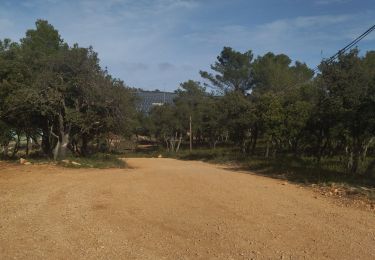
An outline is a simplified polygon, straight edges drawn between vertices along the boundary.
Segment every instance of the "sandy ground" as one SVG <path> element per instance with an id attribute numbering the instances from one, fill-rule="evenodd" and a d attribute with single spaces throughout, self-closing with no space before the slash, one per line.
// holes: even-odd
<path id="1" fill-rule="evenodd" d="M 330 199 L 318 196 L 310 190 L 276 180 L 228 170 L 223 167 L 199 162 L 187 162 L 168 159 L 127 159 L 132 169 L 116 169 L 106 170 L 84 169 L 80 170 L 38 165 L 23 166 L 0 163 L 0 259 L 305 259 L 375 259 L 375 214 L 363 210 L 336 205 Z"/>

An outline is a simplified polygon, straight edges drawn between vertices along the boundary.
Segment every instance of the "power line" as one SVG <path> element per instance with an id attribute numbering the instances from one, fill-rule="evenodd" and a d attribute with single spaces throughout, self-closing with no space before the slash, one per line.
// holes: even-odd
<path id="1" fill-rule="evenodd" d="M 330 57 L 327 61 L 328 63 L 333 61 L 337 58 L 342 54 L 350 50 L 355 46 L 362 40 L 375 30 L 375 25 L 373 25 L 366 31 L 359 36 L 358 37 L 343 48 L 338 51 L 337 53 Z M 314 74 L 318 72 L 319 68 L 320 67 L 316 66 L 313 71 L 314 71 Z"/>

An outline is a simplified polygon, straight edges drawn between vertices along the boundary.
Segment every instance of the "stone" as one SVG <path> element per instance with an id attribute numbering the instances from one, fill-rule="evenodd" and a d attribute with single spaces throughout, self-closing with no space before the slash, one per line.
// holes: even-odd
<path id="1" fill-rule="evenodd" d="M 71 163 L 74 165 L 78 166 L 82 165 L 80 163 L 72 161 Z"/>

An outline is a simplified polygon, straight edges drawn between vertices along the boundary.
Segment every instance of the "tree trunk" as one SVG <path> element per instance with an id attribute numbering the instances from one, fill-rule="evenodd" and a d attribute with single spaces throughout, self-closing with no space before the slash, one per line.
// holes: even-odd
<path id="1" fill-rule="evenodd" d="M 88 154 L 88 139 L 86 135 L 83 135 L 82 138 L 81 154 L 83 156 L 87 156 Z"/>
<path id="2" fill-rule="evenodd" d="M 370 145 L 371 145 L 374 140 L 374 137 L 371 137 L 373 138 L 369 138 L 371 139 L 365 144 L 362 155 L 362 161 L 365 161 L 367 154 L 368 149 Z"/>
<path id="3" fill-rule="evenodd" d="M 53 152 L 54 156 L 54 160 L 61 160 L 65 159 L 66 155 L 66 153 L 69 141 L 69 133 L 64 133 L 60 139 L 59 137 L 59 139 L 55 147 Z"/>
<path id="4" fill-rule="evenodd" d="M 218 140 L 215 140 L 213 145 L 213 149 L 216 150 L 216 146 L 218 142 Z"/>
<path id="5" fill-rule="evenodd" d="M 358 172 L 360 157 L 360 153 L 358 153 L 357 150 L 354 154 L 352 167 L 351 168 L 351 172 L 352 174 L 356 174 Z"/>
<path id="6" fill-rule="evenodd" d="M 275 141 L 272 141 L 272 144 L 274 148 L 272 153 L 272 157 L 275 158 L 276 158 L 277 151 L 278 145 L 277 140 L 273 140 Z"/>
<path id="7" fill-rule="evenodd" d="M 349 157 L 348 164 L 347 163 L 349 173 L 354 174 L 356 174 L 358 170 L 361 156 L 360 148 L 357 141 L 353 141 L 352 148 L 351 148 Z"/>
<path id="8" fill-rule="evenodd" d="M 28 136 L 30 135 L 26 135 L 26 157 L 30 156 L 29 155 L 30 149 L 31 151 L 30 143 L 32 143 L 32 139 Z"/>
<path id="9" fill-rule="evenodd" d="M 175 151 L 175 138 L 174 137 L 170 139 L 170 151 L 173 152 Z"/>
<path id="10" fill-rule="evenodd" d="M 191 153 L 193 148 L 192 143 L 192 118 L 190 114 L 189 123 L 189 147 Z"/>
<path id="11" fill-rule="evenodd" d="M 375 160 L 373 160 L 367 168 L 366 172 L 364 173 L 367 175 L 374 174 L 375 172 Z"/>
<path id="12" fill-rule="evenodd" d="M 354 159 L 353 160 L 354 155 L 353 157 L 353 153 L 351 150 L 349 153 L 348 151 L 349 157 L 347 161 L 347 170 L 350 171 L 351 171 L 352 167 L 353 167 L 353 163 Z"/>
<path id="13" fill-rule="evenodd" d="M 4 158 L 8 157 L 9 145 L 9 143 L 5 143 L 4 145 L 3 143 L 3 154 Z"/>
<path id="14" fill-rule="evenodd" d="M 166 146 L 166 150 L 169 151 L 170 150 L 169 147 L 169 143 L 168 139 L 165 139 Z"/>
<path id="15" fill-rule="evenodd" d="M 176 153 L 178 153 L 180 146 L 180 145 L 182 141 L 182 135 L 180 135 L 180 136 L 176 150 Z"/>
<path id="16" fill-rule="evenodd" d="M 61 144 L 60 153 L 60 157 L 63 159 L 65 159 L 67 150 L 68 149 L 69 137 L 70 134 L 69 133 L 65 133 L 63 136 Z"/>
<path id="17" fill-rule="evenodd" d="M 270 142 L 268 138 L 267 140 L 266 147 L 265 158 L 268 158 L 269 156 Z"/>
<path id="18" fill-rule="evenodd" d="M 59 130 L 59 135 L 56 135 L 52 132 L 52 128 L 51 130 L 51 134 L 55 135 L 55 137 L 57 137 L 58 141 L 55 147 L 53 152 L 54 158 L 54 160 L 61 160 L 65 159 L 69 141 L 70 129 L 70 125 L 69 127 L 65 126 L 64 118 L 62 112 L 59 113 L 58 118 L 59 126 L 58 124 Z M 65 105 L 64 103 L 64 107 L 65 109 Z"/>
<path id="19" fill-rule="evenodd" d="M 52 149 L 50 139 L 50 130 L 48 129 L 49 130 L 44 129 L 42 134 L 42 138 L 41 147 L 44 154 L 51 158 L 52 156 Z"/>
<path id="20" fill-rule="evenodd" d="M 17 134 L 17 139 L 11 156 L 13 159 L 18 152 L 20 144 L 20 136 L 21 135 Z"/>
<path id="21" fill-rule="evenodd" d="M 255 153 L 255 151 L 257 143 L 258 135 L 258 131 L 257 126 L 254 130 L 253 143 L 252 142 L 251 154 L 254 155 Z"/>
<path id="22" fill-rule="evenodd" d="M 246 140 L 242 140 L 241 145 L 241 150 L 244 155 L 246 152 Z"/>
<path id="23" fill-rule="evenodd" d="M 317 162 L 320 163 L 322 156 L 322 150 L 323 134 L 323 130 L 321 127 L 319 133 L 318 137 L 318 141 L 317 148 L 316 152 Z"/>
<path id="24" fill-rule="evenodd" d="M 80 155 L 79 150 L 78 152 L 77 141 L 74 139 L 70 141 L 70 145 L 68 147 L 74 155 Z"/>
<path id="25" fill-rule="evenodd" d="M 166 145 L 166 149 L 169 153 L 169 142 L 168 137 L 167 139 L 165 135 L 163 135 L 163 138 Z"/>

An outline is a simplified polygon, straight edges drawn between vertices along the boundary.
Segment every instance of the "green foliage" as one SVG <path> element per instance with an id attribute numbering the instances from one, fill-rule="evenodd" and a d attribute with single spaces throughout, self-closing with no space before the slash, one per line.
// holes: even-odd
<path id="1" fill-rule="evenodd" d="M 307 67 L 307 65 L 303 63 L 297 61 L 295 65 L 291 66 L 291 61 L 289 57 L 283 54 L 277 55 L 270 52 L 262 56 L 258 57 L 254 62 L 252 72 L 254 80 L 254 91 L 262 93 L 269 92 L 274 92 L 280 94 L 278 95 L 287 94 L 284 92 L 289 92 L 294 90 L 299 84 L 303 84 L 312 79 L 313 75 L 313 71 Z"/>
<path id="2" fill-rule="evenodd" d="M 305 64 L 297 61 L 293 64 L 289 57 L 283 54 L 276 55 L 270 52 L 253 60 L 251 51 L 244 53 L 225 47 L 211 68 L 216 74 L 201 71 L 201 76 L 222 93 L 216 97 L 208 93 L 198 82 L 190 81 L 183 83 L 177 92 L 178 96 L 173 106 L 158 107 L 150 115 L 150 121 L 153 121 L 155 137 L 184 135 L 186 142 L 189 129 L 189 117 L 192 117 L 193 129 L 192 133 L 195 146 L 203 146 L 207 144 L 215 150 L 216 144 L 234 146 L 245 156 L 254 155 L 274 158 L 273 160 L 290 155 L 299 158 L 304 157 L 313 158 L 318 165 L 331 158 L 338 158 L 343 169 L 350 173 L 371 173 L 375 167 L 375 163 L 368 163 L 366 158 L 374 153 L 375 131 L 375 52 L 369 52 L 361 58 L 357 49 L 342 55 L 335 61 L 328 63 L 323 61 L 320 67 L 321 73 L 314 77 L 313 71 Z"/>
<path id="3" fill-rule="evenodd" d="M 217 58 L 217 62 L 210 68 L 218 74 L 215 75 L 205 71 L 201 71 L 200 73 L 203 78 L 208 80 L 219 92 L 224 93 L 234 91 L 239 92 L 243 94 L 250 90 L 251 90 L 253 84 L 252 71 L 252 63 L 253 55 L 251 51 L 243 53 L 236 51 L 229 47 L 224 47 L 221 53 Z"/>
<path id="4" fill-rule="evenodd" d="M 190 80 L 181 84 L 176 92 L 177 96 L 172 105 L 155 106 L 148 116 L 135 112 L 135 99 L 130 90 L 121 80 L 113 78 L 108 72 L 100 67 L 98 55 L 91 47 L 83 48 L 75 44 L 71 46 L 64 42 L 56 29 L 45 20 L 37 20 L 35 29 L 28 30 L 19 43 L 6 39 L 0 41 L 0 145 L 4 156 L 17 155 L 21 137 L 26 137 L 27 143 L 32 140 L 41 147 L 45 155 L 63 160 L 68 148 L 75 155 L 87 155 L 102 149 L 103 140 L 120 140 L 122 136 L 129 138 L 134 133 L 138 136 L 148 136 L 149 140 L 156 140 L 172 153 L 178 152 L 191 138 L 194 147 L 209 146 L 213 151 L 218 146 L 235 146 L 242 156 L 272 157 L 276 162 L 280 158 L 311 158 L 318 166 L 333 158 L 339 159 L 341 167 L 353 175 L 360 173 L 369 175 L 375 170 L 375 162 L 368 162 L 368 158 L 375 155 L 375 52 L 371 51 L 362 56 L 355 50 L 339 56 L 337 60 L 320 63 L 320 74 L 316 75 L 306 64 L 298 61 L 294 62 L 285 54 L 267 53 L 254 59 L 251 51 L 241 53 L 229 47 L 224 48 L 211 68 L 212 72 L 200 71 L 207 84 Z M 217 92 L 207 93 L 206 86 L 214 88 Z M 13 150 L 9 153 L 10 143 Z"/>
<path id="5" fill-rule="evenodd" d="M 320 68 L 322 72 L 320 83 L 324 94 L 321 98 L 323 104 L 327 111 L 324 116 L 332 122 L 326 132 L 330 132 L 331 136 L 325 137 L 332 149 L 345 149 L 348 163 L 347 166 L 350 172 L 356 173 L 360 167 L 361 162 L 365 159 L 369 146 L 373 143 L 375 134 L 375 84 L 374 86 L 375 72 L 373 66 L 375 58 L 372 52 L 367 53 L 365 57 L 360 57 L 358 50 L 354 49 L 350 53 L 340 55 L 338 60 L 330 63 L 322 62 Z"/>
<path id="6" fill-rule="evenodd" d="M 71 168 L 92 168 L 101 169 L 118 168 L 122 169 L 127 167 L 126 161 L 113 154 L 100 153 L 96 153 L 86 157 L 78 157 L 70 155 L 67 155 L 63 161 L 57 161 L 57 165 L 64 167 Z M 36 157 L 34 156 L 27 159 L 33 164 L 47 164 L 56 163 L 47 158 Z"/>
<path id="7" fill-rule="evenodd" d="M 59 165 L 66 167 L 73 168 L 96 168 L 101 169 L 114 168 L 118 168 L 122 169 L 127 167 L 126 162 L 122 159 L 117 158 L 115 155 L 99 153 L 94 154 L 88 157 L 67 157 L 65 162 L 59 162 Z"/>
<path id="8" fill-rule="evenodd" d="M 182 151 L 177 155 L 173 154 L 164 154 L 172 157 L 184 160 L 200 160 L 208 162 L 224 164 L 235 169 L 239 169 L 250 170 L 254 173 L 275 178 L 282 179 L 301 184 L 316 184 L 325 185 L 341 183 L 353 187 L 375 187 L 375 176 L 367 175 L 369 176 L 348 175 L 344 166 L 340 161 L 338 157 L 325 158 L 318 164 L 313 157 L 303 156 L 296 156 L 283 154 L 272 160 L 259 156 L 246 156 L 235 148 L 221 147 L 214 150 L 210 149 L 200 149 L 190 152 L 188 150 Z"/>
<path id="9" fill-rule="evenodd" d="M 0 122 L 0 146 L 4 147 L 3 148 L 3 152 L 1 156 L 6 157 L 7 155 L 7 148 L 11 140 L 12 141 L 14 137 L 13 131 L 12 133 L 12 128 L 5 123 L 1 121 Z"/>
<path id="10" fill-rule="evenodd" d="M 123 82 L 110 76 L 107 71 L 100 68 L 98 54 L 91 48 L 83 48 L 75 44 L 71 47 L 63 41 L 56 29 L 45 20 L 37 20 L 35 29 L 28 30 L 19 44 L 6 39 L 0 42 L 0 109 L 0 120 L 10 127 L 17 136 L 24 135 L 28 138 L 41 139 L 41 146 L 45 154 L 56 159 L 64 159 L 68 147 L 75 155 L 85 155 L 90 153 L 88 146 L 93 141 L 108 135 L 130 136 L 133 128 L 135 115 L 134 98 L 130 91 Z"/>

